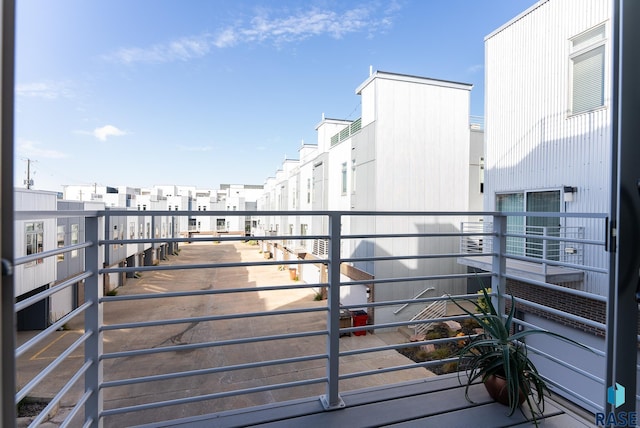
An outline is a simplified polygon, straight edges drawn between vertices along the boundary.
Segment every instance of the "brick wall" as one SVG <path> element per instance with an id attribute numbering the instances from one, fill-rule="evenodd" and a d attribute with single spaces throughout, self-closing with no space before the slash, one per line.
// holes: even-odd
<path id="1" fill-rule="evenodd" d="M 517 281 L 507 280 L 507 293 L 512 294 L 516 297 L 524 299 L 597 322 L 606 324 L 606 304 L 596 300 L 544 288 L 535 285 L 522 283 Z M 527 313 L 534 314 L 560 323 L 569 326 L 604 337 L 605 333 L 603 329 L 595 328 L 591 326 L 534 308 L 521 304 L 517 304 L 517 309 Z M 507 304 L 511 303 L 507 299 Z"/>

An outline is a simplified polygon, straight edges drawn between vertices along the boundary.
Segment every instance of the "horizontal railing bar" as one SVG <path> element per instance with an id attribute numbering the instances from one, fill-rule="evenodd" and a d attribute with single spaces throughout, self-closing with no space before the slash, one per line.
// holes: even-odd
<path id="1" fill-rule="evenodd" d="M 593 272 L 598 273 L 608 274 L 608 270 L 604 268 L 593 267 L 591 266 L 581 265 L 538 258 L 525 256 L 521 256 L 509 254 L 504 255 L 507 259 L 511 259 L 523 261 L 532 263 L 540 265 L 545 264 L 551 266 L 565 267 L 577 270 Z"/>
<path id="2" fill-rule="evenodd" d="M 200 290 L 177 292 L 166 292 L 151 294 L 123 295 L 111 296 L 105 296 L 100 299 L 100 303 L 105 303 L 121 301 L 140 300 L 160 298 L 186 297 L 206 295 L 213 295 L 228 294 L 246 292 L 276 291 L 281 290 L 288 290 L 303 289 L 323 287 L 328 287 L 328 283 L 309 284 L 301 283 L 302 284 L 271 286 L 265 286 L 250 288 L 236 288 L 228 289 L 206 290 Z"/>
<path id="3" fill-rule="evenodd" d="M 591 293 L 584 291 L 544 282 L 521 277 L 514 275 L 506 274 L 503 276 L 507 279 L 523 282 L 530 284 L 539 286 L 544 288 L 576 296 L 582 297 L 601 302 L 606 303 L 607 301 L 607 297 Z"/>
<path id="4" fill-rule="evenodd" d="M 16 313 L 30 306 L 35 303 L 48 297 L 91 276 L 94 272 L 84 272 L 55 285 L 50 288 L 31 297 L 19 302 L 15 304 L 14 309 Z"/>
<path id="5" fill-rule="evenodd" d="M 101 384 L 101 388 L 106 388 L 158 381 L 166 380 L 184 377 L 213 374 L 221 372 L 231 371 L 261 367 L 274 366 L 276 365 L 303 362 L 328 358 L 327 354 L 318 354 L 308 356 L 264 361 L 234 365 L 178 372 L 160 375 L 155 375 L 104 382 Z"/>
<path id="6" fill-rule="evenodd" d="M 444 321 L 459 320 L 469 318 L 469 315 L 457 315 L 455 316 L 451 316 L 438 318 L 434 318 L 429 320 L 420 320 L 395 322 L 391 323 L 377 324 L 369 324 L 362 326 L 342 328 L 340 330 L 341 333 L 344 332 L 348 333 L 366 330 L 373 330 L 385 328 L 391 328 L 400 327 L 419 324 L 440 322 Z"/>
<path id="7" fill-rule="evenodd" d="M 109 245 L 116 244 L 121 245 L 132 244 L 149 244 L 175 242 L 179 243 L 227 241 L 271 241 L 329 239 L 329 235 L 253 235 L 249 236 L 245 235 L 221 235 L 197 236 L 187 237 L 172 237 L 150 238 L 105 239 L 98 241 L 100 245 Z M 195 232 L 186 232 L 189 233 L 197 233 Z"/>
<path id="8" fill-rule="evenodd" d="M 156 402 L 145 404 L 116 408 L 101 411 L 101 416 L 110 416 L 125 413 L 147 410 L 175 405 L 186 404 L 209 400 L 229 397 L 246 394 L 255 393 L 288 388 L 293 387 L 305 386 L 320 383 L 327 382 L 327 377 L 319 378 L 262 386 L 237 390 L 214 393 L 185 398 Z"/>
<path id="9" fill-rule="evenodd" d="M 496 253 L 444 253 L 442 254 L 416 255 L 412 256 L 407 255 L 403 256 L 387 256 L 365 257 L 341 258 L 342 262 L 376 261 L 408 260 L 435 259 L 450 258 L 490 256 Z"/>
<path id="10" fill-rule="evenodd" d="M 85 392 L 75 404 L 72 409 L 67 415 L 63 422 L 61 424 L 59 428 L 65 428 L 69 426 L 74 418 L 79 412 L 83 407 L 91 396 L 93 392 L 92 390 Z M 90 421 L 86 421 L 85 425 Z"/>
<path id="11" fill-rule="evenodd" d="M 558 236 L 546 235 L 525 234 L 509 233 L 508 232 L 503 235 L 507 237 L 526 239 L 535 239 L 548 241 L 576 243 L 588 245 L 602 246 L 606 245 L 604 241 L 594 240 L 589 240 L 577 238 L 571 238 Z"/>
<path id="12" fill-rule="evenodd" d="M 58 320 L 32 338 L 27 341 L 16 349 L 15 354 L 16 360 L 32 347 L 47 337 L 60 328 L 67 322 L 79 314 L 83 312 L 93 304 L 94 304 L 91 300 L 83 304 Z"/>
<path id="13" fill-rule="evenodd" d="M 168 319 L 130 323 L 124 323 L 107 325 L 101 326 L 101 331 L 107 331 L 158 326 L 172 325 L 176 324 L 193 323 L 238 319 L 253 318 L 269 316 L 296 314 L 319 312 L 324 312 L 329 309 L 326 307 L 315 307 L 313 308 L 305 308 L 281 310 L 266 312 L 243 313 L 222 315 L 216 315 L 200 317 Z"/>
<path id="14" fill-rule="evenodd" d="M 532 352 L 558 364 L 565 368 L 594 381 L 604 386 L 605 380 L 586 371 L 580 368 L 573 365 L 567 363 L 555 357 L 528 344 L 527 346 L 527 350 Z"/>
<path id="15" fill-rule="evenodd" d="M 405 277 L 390 278 L 378 279 L 360 280 L 354 281 L 348 281 L 340 282 L 341 286 L 350 285 L 363 285 L 385 283 L 408 282 L 416 281 L 437 280 L 456 279 L 469 278 L 473 278 L 477 276 L 474 272 L 469 274 L 436 275 L 427 276 Z"/>
<path id="16" fill-rule="evenodd" d="M 207 269 L 254 266 L 277 266 L 285 264 L 317 264 L 326 263 L 327 259 L 306 260 L 294 259 L 292 260 L 278 260 L 259 262 L 240 262 L 218 263 L 193 264 L 177 265 L 163 265 L 151 266 L 129 267 L 121 267 L 103 268 L 99 270 L 99 273 L 136 272 L 156 271 L 177 270 Z"/>
<path id="17" fill-rule="evenodd" d="M 547 330 L 534 324 L 515 318 L 513 320 L 514 323 L 527 327 L 531 329 L 538 329 Z M 590 346 L 583 344 L 581 345 L 587 348 L 596 355 L 600 356 L 601 357 L 606 357 L 606 353 L 605 352 L 591 346 Z"/>
<path id="18" fill-rule="evenodd" d="M 257 210 L 235 211 L 216 211 L 212 210 L 202 211 L 185 211 L 155 210 L 135 211 L 111 209 L 98 212 L 105 217 L 144 216 L 192 217 L 197 216 L 201 217 L 224 216 L 244 217 L 251 216 L 261 217 L 280 216 L 305 216 L 328 217 L 332 215 L 351 216 L 382 217 L 392 216 L 415 217 L 435 217 L 440 216 L 451 217 L 485 216 L 490 217 L 503 215 L 510 216 L 514 214 L 522 217 L 522 213 L 518 213 L 490 211 L 377 211 L 373 213 L 371 211 L 329 210 L 320 211 L 312 210 L 298 210 L 294 211 L 288 210 L 277 210 L 267 211 Z M 580 215 L 577 213 L 552 213 L 551 217 L 570 217 L 574 216 L 592 218 L 601 218 L 596 216 L 599 214 L 587 213 Z M 603 218 L 607 214 L 602 214 Z"/>
<path id="19" fill-rule="evenodd" d="M 507 217 L 528 217 L 565 218 L 579 218 L 602 219 L 608 218 L 608 213 L 583 213 L 561 212 L 540 212 L 528 211 L 526 212 L 502 212 L 486 213 L 485 216 L 489 216 L 498 217 L 502 216 Z"/>
<path id="20" fill-rule="evenodd" d="M 66 349 L 48 365 L 43 369 L 20 390 L 16 395 L 16 405 L 37 385 L 45 378 L 63 361 L 70 355 L 92 335 L 92 332 L 87 332 L 82 335 L 71 345 Z"/>
<path id="21" fill-rule="evenodd" d="M 233 211 L 204 211 L 182 210 L 178 211 L 164 210 L 147 210 L 141 211 L 135 210 L 110 209 L 106 210 L 97 210 L 85 211 L 81 210 L 15 211 L 13 216 L 18 220 L 37 218 L 64 217 L 148 217 L 157 216 L 180 217 L 192 217 L 196 216 L 203 217 L 219 216 L 240 217 L 254 216 L 258 217 L 281 216 L 307 216 L 326 217 L 330 215 L 380 217 L 392 216 L 411 217 L 435 217 L 439 216 L 456 217 L 483 216 L 488 217 L 523 217 L 580 218 L 603 219 L 608 218 L 608 213 L 597 213 L 549 212 L 511 212 L 489 211 L 377 211 L 373 213 L 369 211 L 351 211 L 327 210 L 323 211 L 303 210 L 296 211 L 284 210 L 265 211 L 259 210 Z"/>
<path id="22" fill-rule="evenodd" d="M 340 357 L 350 356 L 369 353 L 413 347 L 416 347 L 429 344 L 436 344 L 445 343 L 463 340 L 467 340 L 471 338 L 479 336 L 475 334 L 473 335 L 468 335 L 457 337 L 451 337 L 418 341 L 391 345 L 379 346 L 381 347 L 355 349 L 348 351 L 341 351 L 339 354 Z"/>
<path id="23" fill-rule="evenodd" d="M 60 218 L 75 217 L 88 218 L 101 217 L 105 216 L 105 210 L 41 210 L 23 210 L 19 211 L 14 211 L 14 220 L 46 219 L 51 218 Z"/>
<path id="24" fill-rule="evenodd" d="M 204 342 L 192 344 L 169 346 L 158 348 L 115 352 L 102 354 L 101 359 L 108 359 L 128 357 L 147 355 L 159 353 L 190 350 L 213 347 L 262 342 L 274 340 L 285 340 L 310 337 L 316 336 L 327 335 L 328 331 L 327 330 L 316 331 L 296 333 L 291 333 L 284 335 L 275 335 L 236 339 L 232 339 L 214 342 Z"/>
<path id="25" fill-rule="evenodd" d="M 91 366 L 93 364 L 92 361 L 86 361 L 74 374 L 70 379 L 61 389 L 51 400 L 47 405 L 31 423 L 30 426 L 39 426 L 58 404 L 61 400 L 69 391 L 73 386 L 86 372 Z"/>
<path id="26" fill-rule="evenodd" d="M 606 325 L 592 320 L 559 310 L 543 305 L 530 301 L 518 298 L 515 298 L 515 301 L 522 304 L 526 306 L 532 307 L 543 311 L 555 315 L 593 327 L 598 328 L 602 330 L 606 330 Z"/>
<path id="27" fill-rule="evenodd" d="M 449 296 L 439 296 L 435 297 L 431 297 L 412 299 L 414 298 L 407 299 L 378 302 L 367 303 L 347 305 L 340 306 L 345 309 L 354 309 L 372 307 L 370 308 L 400 305 L 408 303 L 410 304 L 415 303 L 430 303 L 438 301 L 446 301 L 451 300 Z M 468 294 L 466 295 L 461 295 L 451 296 L 451 298 L 455 298 L 455 300 L 469 299 L 481 297 L 477 294 Z"/>
<path id="28" fill-rule="evenodd" d="M 25 264 L 30 262 L 54 256 L 75 250 L 82 249 L 92 246 L 94 244 L 89 241 L 83 243 L 75 244 L 68 246 L 40 252 L 16 258 L 14 261 L 14 266 Z"/>
<path id="29" fill-rule="evenodd" d="M 540 375 L 544 378 L 545 382 L 569 395 L 574 399 L 580 402 L 588 404 L 600 412 L 604 412 L 604 406 L 600 403 L 596 403 L 591 400 L 564 386 L 558 383 L 552 379 L 542 375 Z M 580 404 L 573 402 L 576 404 Z"/>
<path id="30" fill-rule="evenodd" d="M 389 367 L 387 368 L 370 370 L 358 372 L 353 373 L 343 374 L 339 376 L 339 380 L 346 380 L 354 378 L 373 375 L 395 371 L 410 369 L 414 369 L 418 367 L 426 368 L 430 366 L 443 364 L 449 362 L 454 362 L 458 361 L 458 357 L 444 359 L 428 361 L 420 363 L 409 364 L 405 365 Z"/>
<path id="31" fill-rule="evenodd" d="M 374 234 L 363 234 L 345 235 L 341 235 L 340 238 L 344 240 L 349 239 L 365 239 L 388 238 L 427 238 L 450 237 L 477 236 L 477 234 L 465 234 L 461 232 L 452 233 L 452 232 L 450 233 L 396 233 Z M 488 234 L 488 236 L 492 234 Z"/>

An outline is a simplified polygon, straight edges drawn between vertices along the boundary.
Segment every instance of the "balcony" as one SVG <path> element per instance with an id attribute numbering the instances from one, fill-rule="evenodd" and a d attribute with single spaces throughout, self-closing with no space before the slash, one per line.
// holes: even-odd
<path id="1" fill-rule="evenodd" d="M 300 236 L 254 236 L 251 241 L 327 240 L 327 257 L 310 260 L 290 257 L 285 263 L 310 278 L 314 269 L 327 271 L 314 281 L 294 280 L 279 269 L 283 261 L 262 258 L 260 247 L 238 236 L 180 238 L 177 229 L 174 237 L 155 239 L 109 239 L 109 216 L 137 217 L 137 212 L 108 210 L 104 212 L 62 212 L 50 215 L 83 217 L 85 237 L 82 243 L 15 259 L 15 266 L 77 250 L 83 250 L 86 270 L 14 305 L 15 313 L 64 293 L 83 280 L 78 306 L 39 332 L 18 332 L 16 402 L 47 393 L 48 406 L 30 421 L 34 427 L 43 422 L 54 408 L 60 408 L 56 417 L 61 426 L 338 426 L 512 426 L 526 423 L 523 414 L 506 415 L 506 409 L 489 398 L 482 385 L 473 385 L 468 403 L 457 374 L 434 374 L 451 358 L 412 361 L 398 351 L 432 344 L 427 340 L 410 341 L 398 331 L 416 323 L 410 319 L 412 314 L 436 301 L 448 300 L 443 291 L 457 298 L 476 299 L 476 293 L 467 293 L 467 282 L 482 278 L 490 281 L 495 301 L 505 299 L 506 266 L 510 258 L 507 252 L 506 216 L 487 212 L 493 219 L 491 228 L 468 233 L 452 226 L 468 213 L 401 213 L 307 212 L 324 220 L 331 233 Z M 594 414 L 605 409 L 605 343 L 589 345 L 594 351 L 588 367 L 575 359 L 579 352 L 552 347 L 542 342 L 529 344 L 555 393 L 545 409 L 544 426 L 592 426 Z M 152 243 L 168 256 L 155 263 L 128 265 L 114 259 L 114 248 L 137 248 L 139 243 Z M 467 273 L 455 262 L 462 257 L 490 257 L 496 261 L 486 273 Z M 493 243 L 475 254 L 446 250 L 464 239 L 479 235 Z M 372 323 L 346 326 L 341 324 L 340 310 L 366 310 Z M 342 291 L 368 286 L 372 295 L 359 303 L 341 304 Z M 344 278 L 340 266 L 374 267 L 373 279 Z M 109 277 L 138 274 L 115 291 L 105 293 Z M 531 328 L 538 319 L 547 328 L 554 328 L 547 318 L 523 316 L 516 321 L 521 328 Z M 290 212 L 237 212 L 236 216 L 292 216 Z M 176 212 L 145 211 L 158 224 L 165 217 L 175 220 Z M 570 242 L 603 250 L 604 243 L 572 237 Z M 439 287 L 438 294 L 415 298 L 415 288 Z M 545 307 L 516 297 L 523 314 L 530 305 L 539 314 Z M 420 319 L 419 324 L 464 319 L 459 313 L 436 319 Z M 587 318 L 566 314 L 575 322 L 604 327 Z M 328 289 L 326 301 L 312 298 L 320 289 Z M 35 217 L 38 213 L 17 212 L 16 220 Z M 374 224 L 376 233 L 360 233 L 359 228 Z M 509 275 L 525 283 L 532 282 L 525 276 Z M 410 305 L 394 319 L 394 309 Z M 591 219 L 604 222 L 604 216 L 590 215 Z M 584 265 L 582 270 L 600 269 Z"/>
<path id="2" fill-rule="evenodd" d="M 567 227 L 518 226 L 507 226 L 506 251 L 506 273 L 544 283 L 561 284 L 569 284 L 580 283 L 584 281 L 585 272 L 582 268 L 585 250 L 585 228 L 581 226 Z M 473 257 L 463 257 L 457 260 L 460 264 L 490 272 L 492 263 L 492 240 L 485 237 L 490 236 L 494 225 L 490 222 L 462 222 L 461 231 L 465 234 L 460 240 L 460 252 L 464 254 L 473 255 Z"/>

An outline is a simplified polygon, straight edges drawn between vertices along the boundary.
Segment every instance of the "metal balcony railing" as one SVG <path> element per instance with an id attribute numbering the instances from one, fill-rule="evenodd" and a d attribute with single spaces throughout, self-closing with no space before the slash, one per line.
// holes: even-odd
<path id="1" fill-rule="evenodd" d="M 575 264 L 582 264 L 584 255 L 584 245 L 581 241 L 585 236 L 585 228 L 581 226 L 569 227 L 560 227 L 515 225 L 507 226 L 506 253 L 512 256 L 524 256 L 544 260 L 558 261 Z M 474 254 L 492 252 L 492 240 L 482 235 L 468 235 L 462 237 L 460 241 L 460 249 L 462 253 Z M 463 233 L 491 233 L 493 226 L 491 222 L 462 222 L 461 229 Z"/>
<path id="2" fill-rule="evenodd" d="M 237 236 L 180 238 L 180 231 L 174 228 L 174 236 L 160 239 L 106 239 L 110 216 L 136 217 L 138 212 L 109 210 L 102 212 L 46 212 L 46 216 L 81 216 L 86 236 L 83 243 L 16 258 L 15 267 L 83 248 L 85 268 L 59 284 L 14 305 L 16 313 L 82 282 L 82 302 L 74 309 L 17 347 L 15 354 L 17 361 L 46 347 L 71 319 L 84 319 L 82 334 L 34 377 L 22 383 L 15 397 L 16 404 L 31 394 L 40 383 L 57 376 L 58 368 L 72 360 L 73 371 L 32 424 L 40 424 L 71 390 L 81 384 L 82 392 L 63 424 L 96 427 L 107 423 L 134 423 L 139 413 L 148 418 L 168 418 L 162 408 L 181 409 L 170 413 L 189 414 L 191 407 L 207 400 L 209 412 L 234 411 L 255 401 L 241 398 L 269 392 L 269 401 L 278 396 L 277 391 L 293 389 L 303 395 L 322 389 L 318 397 L 327 411 L 344 407 L 341 395 L 349 381 L 391 373 L 430 369 L 455 360 L 450 357 L 377 368 L 351 367 L 350 363 L 373 353 L 421 347 L 429 341 L 407 342 L 354 349 L 341 346 L 344 334 L 379 334 L 412 325 L 464 319 L 462 315 L 412 320 L 410 310 L 394 315 L 393 310 L 408 304 L 431 304 L 455 299 L 476 299 L 476 293 L 467 293 L 467 282 L 481 277 L 491 280 L 492 295 L 500 309 L 505 307 L 506 278 L 527 283 L 527 279 L 506 275 L 505 266 L 507 238 L 506 214 L 482 213 L 494 220 L 476 229 L 457 230 L 460 220 L 470 213 L 338 212 L 304 212 L 308 216 L 322 217 L 328 224 L 330 233 L 299 236 L 252 236 L 252 242 L 289 239 L 327 243 L 326 257 L 314 259 L 288 258 L 285 263 L 303 275 L 307 269 L 326 269 L 326 276 L 312 282 L 290 281 L 258 287 L 251 281 L 230 286 L 224 272 L 230 269 L 279 268 L 283 261 L 266 259 L 247 261 L 243 258 L 190 260 L 174 264 L 152 257 L 151 263 L 130 265 L 108 256 L 111 247 L 134 248 L 128 244 L 150 243 L 160 249 L 156 255 L 177 254 L 185 243 L 236 245 L 247 238 Z M 584 390 L 563 384 L 563 379 L 579 377 L 592 385 L 603 400 L 605 387 L 602 372 L 592 372 L 550 349 L 529 348 L 552 363 L 543 374 L 560 393 L 582 406 L 602 410 L 604 403 L 584 396 Z M 234 301 L 246 295 L 327 289 L 328 300 L 309 306 L 285 305 L 229 312 L 219 304 L 226 295 Z M 105 309 L 136 301 L 138 305 L 180 298 L 194 298 L 208 309 L 204 312 L 183 317 L 179 311 L 157 311 L 149 318 L 119 319 L 106 325 L 104 321 Z M 170 279 L 167 286 L 151 285 L 142 293 L 105 296 L 106 277 L 130 274 L 152 275 L 155 271 Z M 202 359 L 200 368 L 166 373 L 162 372 L 162 360 L 196 358 L 207 350 L 216 355 L 227 347 L 241 347 L 242 361 L 230 363 L 219 357 L 211 360 Z M 208 326 L 202 340 L 188 341 L 185 334 L 175 335 L 171 341 L 142 349 L 136 339 L 152 329 L 169 329 L 182 324 L 186 332 L 203 322 Z M 496 259 L 493 270 L 485 274 L 467 273 L 454 263 L 460 257 L 487 253 Z M 604 329 L 604 324 L 585 317 L 566 313 L 520 297 L 518 304 L 590 327 Z M 155 391 L 172 378 L 194 382 L 191 394 L 173 394 L 171 399 L 153 400 Z M 257 326 L 267 326 L 271 317 L 295 316 L 322 321 L 291 323 L 285 330 L 256 334 Z M 375 290 L 375 297 L 355 304 L 341 304 L 342 290 L 365 286 Z M 341 266 L 373 266 L 374 279 L 341 279 Z M 341 310 L 365 310 L 375 322 L 342 326 Z M 266 373 L 264 382 L 253 382 L 250 377 L 239 389 L 222 388 L 232 379 L 258 368 Z M 192 289 L 176 289 L 184 272 L 203 272 L 204 282 Z M 438 287 L 438 297 L 414 298 L 416 290 L 432 284 Z M 129 373 L 122 370 L 136 358 L 144 358 L 145 373 Z M 302 364 L 295 380 L 282 378 L 282 369 L 293 364 Z M 236 212 L 240 216 L 293 216 L 293 212 Z M 116 334 L 128 338 L 124 347 L 108 350 L 109 338 Z M 605 242 L 571 237 L 571 243 L 602 248 Z M 170 217 L 175 225 L 176 212 L 147 211 L 143 214 L 155 218 Z M 216 374 L 220 383 L 210 385 L 199 383 L 199 379 Z M 356 232 L 362 224 L 376 224 L 376 233 Z M 579 290 L 566 290 L 567 295 L 602 299 Z M 147 401 L 135 401 L 127 391 L 143 391 Z M 226 336 L 232 325 L 245 327 L 238 336 Z M 460 239 L 467 243 L 460 252 L 446 252 L 445 248 L 454 248 Z M 533 319 L 516 321 L 523 329 L 534 326 Z M 16 221 L 43 213 L 16 213 Z M 604 352 L 595 348 L 595 354 L 604 368 Z M 583 215 L 593 220 L 604 221 L 603 215 Z M 438 343 L 455 342 L 459 337 L 438 339 Z M 603 272 L 600 267 L 582 266 L 587 271 Z M 535 284 L 556 291 L 559 287 L 549 284 Z M 309 343 L 322 342 L 320 349 Z M 213 211 L 197 215 L 219 215 Z M 401 253 L 392 251 L 400 243 Z M 482 244 L 472 240 L 482 236 Z M 562 266 L 563 261 L 548 261 Z"/>
<path id="3" fill-rule="evenodd" d="M 353 135 L 361 130 L 361 118 L 358 118 L 349 125 L 344 128 L 339 132 L 332 136 L 330 140 L 330 145 L 333 146 L 349 138 Z"/>

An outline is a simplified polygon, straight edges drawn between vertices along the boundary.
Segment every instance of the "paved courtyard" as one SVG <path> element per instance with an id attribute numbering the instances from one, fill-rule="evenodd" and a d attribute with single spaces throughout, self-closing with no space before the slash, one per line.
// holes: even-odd
<path id="1" fill-rule="evenodd" d="M 264 286 L 297 283 L 289 278 L 289 272 L 273 265 L 229 268 L 146 272 L 140 278 L 127 280 L 126 285 L 118 289 L 118 296 L 173 291 L 219 289 L 245 287 L 256 288 L 252 292 L 128 301 L 105 304 L 104 325 L 129 322 L 171 319 L 325 306 L 327 301 L 314 301 L 314 291 L 309 289 L 272 291 L 259 289 Z M 210 342 L 326 329 L 326 311 L 301 314 L 270 315 L 240 320 L 202 321 L 104 332 L 104 353 L 111 352 Z M 104 361 L 104 381 L 193 370 L 204 370 L 217 367 L 307 355 L 323 354 L 326 350 L 326 337 L 322 335 L 301 338 L 189 349 Z M 109 409 L 302 380 L 325 377 L 325 359 L 309 361 L 205 374 L 104 389 L 104 408 Z M 111 416 L 105 419 L 105 427 L 121 427 L 325 394 L 324 383 L 267 391 Z M 194 243 L 181 245 L 180 254 L 160 263 L 167 265 L 264 260 L 257 246 L 242 242 L 229 243 Z M 68 324 L 68 329 L 56 333 L 54 338 L 18 360 L 17 383 L 20 388 L 82 334 L 83 319 L 78 319 Z M 412 362 L 394 350 L 342 357 L 340 368 L 342 374 L 408 364 Z M 396 383 L 431 376 L 426 369 L 417 368 L 342 381 L 340 386 L 343 391 Z M 57 370 L 54 376 L 38 385 L 30 397 L 52 397 L 82 362 L 81 349 L 70 356 Z M 406 338 L 398 333 L 380 333 L 361 336 L 345 336 L 340 339 L 341 351 L 373 347 L 406 342 Z M 81 381 L 63 400 L 61 408 L 48 426 L 57 426 L 72 404 L 82 395 Z M 18 337 L 19 344 L 33 336 L 35 332 L 21 332 Z"/>

